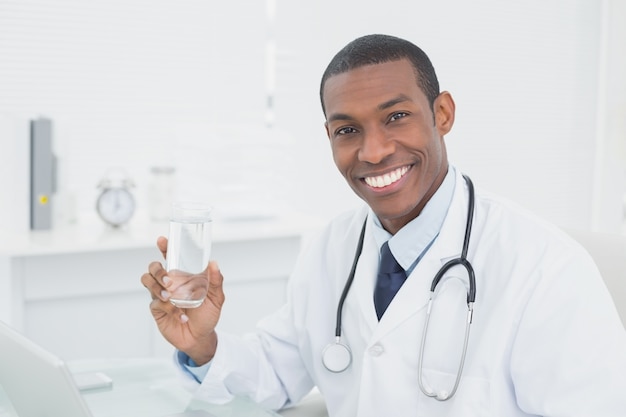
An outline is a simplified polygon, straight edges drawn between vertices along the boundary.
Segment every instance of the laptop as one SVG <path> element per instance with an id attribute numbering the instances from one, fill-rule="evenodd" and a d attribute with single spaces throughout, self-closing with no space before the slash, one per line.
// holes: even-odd
<path id="1" fill-rule="evenodd" d="M 19 417 L 93 417 L 91 412 L 82 396 L 78 383 L 84 382 L 83 389 L 91 389 L 112 388 L 112 381 L 102 374 L 88 375 L 73 375 L 69 370 L 65 362 L 32 341 L 0 320 L 0 385 Z M 173 415 L 169 417 L 216 417 L 206 411 L 195 410 Z"/>

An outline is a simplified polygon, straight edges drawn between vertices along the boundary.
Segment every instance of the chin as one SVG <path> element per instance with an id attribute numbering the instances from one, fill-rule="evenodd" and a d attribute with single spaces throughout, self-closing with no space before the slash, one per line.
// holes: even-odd
<path id="1" fill-rule="evenodd" d="M 384 220 L 394 221 L 409 217 L 413 218 L 417 216 L 418 213 L 416 213 L 412 216 L 411 216 L 414 211 L 415 213 L 415 205 L 408 204 L 404 204 L 396 203 L 397 204 L 373 205 L 369 204 L 372 209 L 376 214 L 381 221 Z"/>

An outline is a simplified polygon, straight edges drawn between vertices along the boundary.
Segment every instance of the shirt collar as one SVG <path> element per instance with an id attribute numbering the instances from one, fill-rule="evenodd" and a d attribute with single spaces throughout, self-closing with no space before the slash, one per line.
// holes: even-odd
<path id="1" fill-rule="evenodd" d="M 393 235 L 385 230 L 376 215 L 372 212 L 374 228 L 373 232 L 379 251 L 383 244 L 388 241 L 392 253 L 396 260 L 409 275 L 417 263 L 432 243 L 440 231 L 451 203 L 455 185 L 455 168 L 450 166 L 442 184 L 428 202 L 418 216 Z"/>

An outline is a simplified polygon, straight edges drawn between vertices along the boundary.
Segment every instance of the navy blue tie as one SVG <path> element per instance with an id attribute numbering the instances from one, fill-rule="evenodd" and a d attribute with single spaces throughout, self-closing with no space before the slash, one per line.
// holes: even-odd
<path id="1" fill-rule="evenodd" d="M 377 315 L 380 320 L 391 301 L 406 279 L 406 274 L 402 267 L 397 262 L 393 256 L 389 248 L 388 242 L 385 242 L 381 248 L 381 258 L 376 286 L 374 293 L 374 302 Z"/>

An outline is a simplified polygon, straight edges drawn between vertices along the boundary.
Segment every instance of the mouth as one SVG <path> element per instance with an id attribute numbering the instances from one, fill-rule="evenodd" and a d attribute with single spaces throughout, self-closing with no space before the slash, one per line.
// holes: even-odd
<path id="1" fill-rule="evenodd" d="M 396 169 L 392 171 L 379 176 L 364 177 L 363 180 L 367 185 L 373 188 L 382 188 L 387 187 L 397 182 L 404 177 L 409 170 L 411 166 L 407 165 Z"/>

